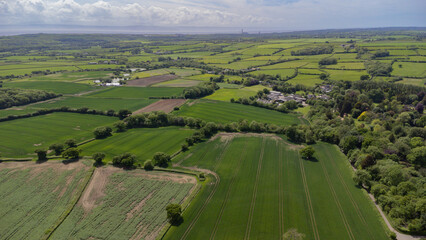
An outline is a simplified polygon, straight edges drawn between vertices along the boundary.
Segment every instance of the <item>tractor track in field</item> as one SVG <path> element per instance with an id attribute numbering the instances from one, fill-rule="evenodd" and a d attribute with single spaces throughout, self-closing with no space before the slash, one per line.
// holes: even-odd
<path id="1" fill-rule="evenodd" d="M 310 196 L 309 189 L 307 183 L 306 176 L 302 160 L 301 161 L 300 155 L 298 156 L 302 177 L 302 181 L 304 186 L 304 190 L 306 198 L 308 204 L 308 208 L 310 215 L 311 222 L 315 240 L 320 240 L 320 239 L 317 226 L 312 204 Z"/>
<path id="2" fill-rule="evenodd" d="M 284 204 L 283 200 L 282 177 L 282 147 L 280 143 L 277 143 L 277 146 L 279 146 L 279 155 L 278 162 L 279 160 L 278 169 L 279 167 L 278 172 L 279 192 L 279 222 L 280 236 L 280 240 L 284 234 L 284 210 L 283 212 Z"/>
<path id="3" fill-rule="evenodd" d="M 252 224 L 255 207 L 256 198 L 258 186 L 259 179 L 262 166 L 263 156 L 264 158 L 264 153 L 266 138 L 263 138 L 261 151 L 257 169 L 256 178 L 253 192 L 250 210 L 249 212 L 248 223 L 247 221 L 246 231 L 244 239 L 250 239 L 251 226 Z"/>
<path id="4" fill-rule="evenodd" d="M 230 194 L 235 181 L 235 179 L 239 172 L 240 171 L 243 160 L 243 155 L 244 157 L 246 152 L 242 152 L 238 161 L 237 169 L 235 169 L 234 173 L 228 186 L 228 189 L 224 199 L 220 210 L 219 215 L 216 222 L 210 238 L 211 240 L 214 239 L 218 229 L 218 227 L 221 221 L 225 207 L 226 207 Z M 247 145 L 247 141 L 246 141 L 243 149 L 246 149 Z"/>
<path id="5" fill-rule="evenodd" d="M 332 195 L 337 206 L 341 217 L 344 224 L 350 240 L 355 239 L 354 234 L 353 236 L 352 230 L 348 221 L 346 217 L 343 209 L 341 205 L 337 195 L 326 170 L 323 162 L 321 161 L 319 161 L 326 179 L 328 185 L 332 193 Z"/>
<path id="6" fill-rule="evenodd" d="M 198 221 L 198 220 L 206 207 L 209 203 L 210 201 L 213 197 L 220 183 L 220 178 L 218 174 L 212 174 L 216 177 L 216 182 L 214 183 L 214 187 L 208 197 L 204 202 L 202 206 L 196 215 L 191 223 L 185 231 L 181 238 L 179 239 L 186 239 L 189 234 L 194 226 Z M 218 160 L 216 164 L 214 169 L 216 170 L 224 155 L 228 148 L 231 142 L 227 141 L 221 153 L 217 158 Z"/>
<path id="7" fill-rule="evenodd" d="M 330 161 L 332 162 L 332 166 L 336 169 L 336 172 L 338 176 L 339 180 L 342 184 L 345 190 L 357 213 L 364 226 L 364 230 L 365 228 L 368 232 L 369 236 L 373 239 L 375 239 L 374 236 L 368 227 L 368 225 L 363 215 L 362 214 L 358 205 L 350 192 L 349 188 L 345 182 L 341 174 L 334 161 Z M 327 151 L 326 150 L 326 154 L 329 159 L 332 159 L 329 152 Z"/>

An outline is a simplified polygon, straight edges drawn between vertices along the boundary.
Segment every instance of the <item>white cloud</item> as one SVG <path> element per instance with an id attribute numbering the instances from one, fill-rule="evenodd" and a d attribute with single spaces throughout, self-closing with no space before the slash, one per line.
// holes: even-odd
<path id="1" fill-rule="evenodd" d="M 224 27 L 270 27 L 284 29 L 302 29 L 364 27 L 401 25 L 424 26 L 426 19 L 423 13 L 426 8 L 426 1 L 422 0 L 355 0 L 240 0 L 55 0 L 0 0 L 0 24 L 28 24 L 32 23 L 47 24 L 58 24 L 120 26 L 144 25 L 149 26 L 201 26 Z"/>

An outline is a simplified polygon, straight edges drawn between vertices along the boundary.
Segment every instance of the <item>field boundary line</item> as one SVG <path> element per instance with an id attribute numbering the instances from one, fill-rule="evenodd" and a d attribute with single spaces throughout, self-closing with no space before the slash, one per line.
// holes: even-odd
<path id="1" fill-rule="evenodd" d="M 323 162 L 321 161 L 319 161 L 326 179 L 328 186 L 332 193 L 332 195 L 337 206 L 338 207 L 339 213 L 345 226 L 347 232 L 350 239 L 355 239 L 350 226 L 345 215 L 342 207 L 335 191 L 334 187 L 333 187 L 330 179 L 326 170 Z"/>
<path id="2" fill-rule="evenodd" d="M 364 217 L 361 212 L 357 203 L 353 197 L 339 170 L 336 164 L 333 160 L 331 160 L 332 164 L 332 165 L 336 170 L 339 180 L 342 184 L 343 185 L 345 190 L 357 213 L 357 214 L 363 223 L 365 227 L 364 230 L 365 228 L 368 232 L 369 236 L 373 239 L 375 239 L 373 234 L 372 234 Z M 332 159 L 327 149 L 326 154 L 329 159 Z"/>
<path id="3" fill-rule="evenodd" d="M 73 210 L 79 201 L 87 187 L 91 181 L 93 176 L 96 169 L 97 168 L 93 167 L 89 170 L 90 172 L 91 173 L 87 176 L 80 192 L 75 199 L 72 200 L 70 205 L 71 205 L 69 209 L 65 210 L 61 216 L 59 217 L 58 221 L 54 226 L 47 230 L 48 234 L 43 237 L 42 236 L 42 240 L 50 239 L 50 238 L 54 232 L 65 220 Z"/>
<path id="4" fill-rule="evenodd" d="M 310 215 L 311 222 L 312 228 L 314 235 L 314 239 L 316 240 L 320 240 L 320 239 L 316 222 L 315 215 L 312 204 L 310 196 L 309 189 L 307 183 L 306 176 L 302 160 L 301 159 L 299 153 L 298 156 L 300 166 L 300 170 L 302 175 L 302 181 L 304 186 L 304 190 L 306 198 L 308 204 L 308 208 Z"/>
<path id="5" fill-rule="evenodd" d="M 201 207 L 192 221 L 180 239 L 186 239 L 192 229 L 197 222 L 206 207 L 209 203 L 210 201 L 213 197 L 220 183 L 220 179 L 219 175 L 215 173 L 213 175 L 216 179 L 215 185 L 212 191 Z M 219 164 L 228 148 L 230 144 L 230 141 L 228 141 L 223 149 L 221 153 L 217 158 L 218 160 L 216 164 L 217 167 L 218 163 Z M 215 171 L 216 169 L 217 168 L 215 166 Z"/>
<path id="6" fill-rule="evenodd" d="M 257 168 L 255 184 L 254 186 L 252 198 L 247 225 L 244 239 L 248 239 L 247 240 L 250 238 L 251 228 L 255 206 L 257 192 L 261 169 L 262 167 L 262 163 L 264 155 L 264 150 L 265 146 L 266 138 L 261 138 L 263 139 L 262 144 L 261 152 L 259 156 L 258 166 Z"/>
<path id="7" fill-rule="evenodd" d="M 240 171 L 243 160 L 243 155 L 245 158 L 246 152 L 242 152 L 238 161 L 237 169 L 235 170 L 229 185 L 228 184 L 228 189 L 224 199 L 220 210 L 219 215 L 216 222 L 212 233 L 210 238 L 211 240 L 214 239 L 218 229 L 219 224 L 220 224 L 223 213 L 228 201 L 231 190 L 235 181 L 235 179 L 239 172 Z M 247 147 L 247 141 L 245 141 L 244 148 L 242 149 L 246 149 Z"/>

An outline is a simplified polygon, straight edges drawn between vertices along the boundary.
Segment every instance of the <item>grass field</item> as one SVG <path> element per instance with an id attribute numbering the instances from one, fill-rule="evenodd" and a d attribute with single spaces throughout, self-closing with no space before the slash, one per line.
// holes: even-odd
<path id="1" fill-rule="evenodd" d="M 355 187 L 351 177 L 351 170 L 346 159 L 334 146 L 326 144 L 316 144 L 317 161 L 308 161 L 300 159 L 297 149 L 277 137 L 232 137 L 228 135 L 214 141 L 199 145 L 186 155 L 180 156 L 176 161 L 187 167 L 195 166 L 211 170 L 219 175 L 215 185 L 202 194 L 204 198 L 198 198 L 184 213 L 184 219 L 189 219 L 180 226 L 171 228 L 164 239 L 279 239 L 289 228 L 296 228 L 309 239 L 388 239 L 386 231 L 374 206 L 363 191 Z"/>
<path id="2" fill-rule="evenodd" d="M 344 70 L 332 70 L 326 69 L 325 71 L 330 74 L 330 78 L 334 80 L 356 81 L 360 80 L 360 76 L 363 75 L 367 75 L 367 73 L 366 71 L 362 71 Z"/>
<path id="3" fill-rule="evenodd" d="M 180 96 L 184 88 L 171 88 L 163 87 L 159 88 L 145 87 L 112 87 L 104 90 L 95 92 L 85 96 L 92 97 L 108 98 L 139 99 L 152 97 L 175 96 Z"/>
<path id="4" fill-rule="evenodd" d="M 2 239 L 40 239 L 44 236 L 46 231 L 54 225 L 62 214 L 73 205 L 72 201 L 78 197 L 82 190 L 90 174 L 88 166 L 80 162 L 68 164 L 64 164 L 58 161 L 39 164 L 32 162 L 6 162 L 0 164 L 0 195 L 1 199 L 0 210 L 0 235 Z"/>
<path id="5" fill-rule="evenodd" d="M 295 85 L 296 84 L 300 84 L 311 87 L 317 85 L 315 84 L 320 84 L 323 82 L 319 77 L 318 75 L 308 75 L 298 74 L 296 77 L 289 80 L 287 82 Z"/>
<path id="6" fill-rule="evenodd" d="M 393 65 L 393 70 L 392 75 L 395 76 L 417 77 L 426 77 L 426 63 L 418 63 L 404 62 L 400 63 L 396 61 Z M 398 66 L 401 65 L 401 67 Z"/>
<path id="7" fill-rule="evenodd" d="M 301 121 L 296 115 L 280 113 L 276 111 L 240 104 L 216 101 L 200 100 L 190 106 L 187 104 L 183 105 L 179 111 L 175 112 L 178 115 L 199 118 L 208 122 L 217 122 L 222 123 L 237 122 L 244 119 L 251 121 L 255 121 L 265 123 L 272 123 L 278 125 L 288 125 L 301 123 Z"/>
<path id="8" fill-rule="evenodd" d="M 72 138 L 79 142 L 93 138 L 93 131 L 97 126 L 109 125 L 118 120 L 114 117 L 90 115 L 71 113 L 54 113 L 46 115 L 4 122 L 0 122 L 0 153 L 2 157 L 30 157 L 35 155 L 34 150 L 41 148 L 46 149 L 53 143 L 60 143 Z"/>
<path id="9" fill-rule="evenodd" d="M 108 71 L 88 71 L 86 72 L 69 72 L 53 74 L 48 75 L 36 76 L 32 77 L 27 80 L 48 81 L 66 81 L 75 82 L 91 80 L 97 80 L 103 77 L 113 76 L 112 75 L 112 73 Z"/>
<path id="10" fill-rule="evenodd" d="M 157 152 L 164 152 L 171 155 L 181 149 L 181 145 L 185 142 L 185 138 L 189 137 L 195 131 L 188 129 L 183 129 L 176 127 L 165 127 L 163 128 L 154 128 L 132 129 L 122 133 L 118 133 L 113 136 L 106 139 L 98 140 L 93 141 L 82 146 L 83 151 L 82 154 L 89 156 L 96 152 L 104 152 L 106 155 L 106 160 L 109 161 L 113 159 L 111 157 L 127 152 L 137 155 L 137 161 L 141 163 L 148 159 L 152 159 L 153 155 Z"/>
<path id="11" fill-rule="evenodd" d="M 426 78 L 421 79 L 411 78 L 405 78 L 401 81 L 396 82 L 399 83 L 401 83 L 406 84 L 418 86 L 425 86 L 426 84 Z"/>
<path id="12" fill-rule="evenodd" d="M 233 88 L 220 88 L 222 89 L 217 90 L 211 95 L 205 97 L 205 99 L 216 100 L 218 100 L 228 102 L 233 98 L 235 99 L 242 98 L 248 98 L 257 94 L 257 92 L 266 88 L 270 90 L 271 90 L 271 88 L 260 85 L 254 85 L 256 86 L 244 87 L 239 89 Z"/>
<path id="13" fill-rule="evenodd" d="M 146 172 L 142 170 L 125 171 L 110 167 L 97 168 L 90 183 L 79 202 L 68 217 L 52 235 L 51 239 L 155 239 L 155 237 L 167 221 L 165 207 L 170 203 L 181 203 L 188 194 L 194 185 L 196 181 L 194 177 L 182 175 L 158 172 Z"/>
<path id="14" fill-rule="evenodd" d="M 133 111 L 137 110 L 157 101 L 157 99 L 130 99 L 108 98 L 101 98 L 79 97 L 66 97 L 65 99 L 55 100 L 38 104 L 35 104 L 30 107 L 35 108 L 55 108 L 65 106 L 73 108 L 79 108 L 86 107 L 90 109 L 101 110 L 107 111 L 111 109 L 117 111 L 123 109 L 127 109 Z"/>
<path id="15" fill-rule="evenodd" d="M 48 81 L 30 81 L 22 81 L 6 82 L 2 85 L 7 88 L 15 88 L 32 89 L 36 89 L 55 92 L 55 93 L 66 94 L 74 94 L 89 91 L 97 88 L 86 84 L 74 83 L 70 82 Z"/>
<path id="16" fill-rule="evenodd" d="M 152 87 L 188 87 L 195 86 L 201 83 L 201 81 L 194 80 L 180 79 L 176 79 L 174 80 L 173 80 L 162 82 L 152 85 Z"/>

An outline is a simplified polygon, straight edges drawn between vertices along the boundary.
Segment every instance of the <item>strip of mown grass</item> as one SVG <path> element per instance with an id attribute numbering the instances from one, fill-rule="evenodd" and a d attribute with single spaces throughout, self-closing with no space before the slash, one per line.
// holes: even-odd
<path id="1" fill-rule="evenodd" d="M 347 164 L 347 160 L 334 146 L 322 143 L 315 145 L 317 161 L 309 161 L 301 159 L 295 146 L 278 139 L 265 136 L 248 137 L 236 136 L 232 140 L 229 136 L 209 142 L 197 145 L 192 151 L 173 160 L 187 167 L 195 166 L 212 170 L 219 175 L 215 186 L 211 188 L 210 194 L 202 193 L 204 198 L 197 198 L 188 212 L 184 212 L 184 223 L 178 227 L 172 227 L 163 239 L 279 239 L 288 229 L 293 228 L 306 235 L 306 239 L 388 239 L 386 229 L 372 203 L 361 189 L 356 188 L 351 178 L 351 169 Z"/>
<path id="2" fill-rule="evenodd" d="M 182 144 L 185 143 L 185 138 L 190 137 L 195 130 L 187 129 L 183 129 L 176 127 L 166 127 L 162 128 L 154 128 L 132 129 L 122 133 L 118 133 L 106 139 L 95 140 L 82 146 L 83 151 L 82 155 L 91 155 L 97 152 L 104 152 L 106 155 L 106 160 L 109 161 L 115 156 L 127 152 L 137 155 L 137 161 L 141 163 L 148 159 L 152 159 L 153 155 L 157 152 L 164 152 L 170 154 L 170 155 L 180 150 Z"/>
<path id="3" fill-rule="evenodd" d="M 109 125 L 118 120 L 117 118 L 104 116 L 69 113 L 53 113 L 46 115 L 3 122 L 0 123 L 0 152 L 2 157 L 28 157 L 34 155 L 34 150 L 41 148 L 46 150 L 52 143 L 63 143 L 65 140 L 73 138 L 78 142 L 93 138 L 93 130 L 99 126 Z"/>
<path id="4" fill-rule="evenodd" d="M 120 98 L 137 99 L 155 97 L 164 97 L 177 96 L 181 96 L 184 88 L 172 87 L 163 87 L 159 88 L 145 87 L 111 87 L 104 90 L 95 92 L 85 96 L 91 97 L 108 98 Z"/>
<path id="5" fill-rule="evenodd" d="M 265 123 L 270 123 L 278 125 L 288 125 L 301 123 L 301 121 L 296 115 L 290 114 L 286 114 L 276 111 L 252 106 L 218 101 L 200 100 L 190 106 L 186 105 L 182 106 L 180 110 L 175 113 L 178 115 L 199 118 L 208 122 L 217 122 L 222 123 L 237 122 L 241 120 L 255 121 Z"/>

